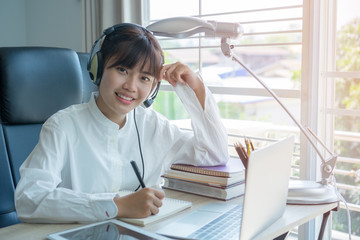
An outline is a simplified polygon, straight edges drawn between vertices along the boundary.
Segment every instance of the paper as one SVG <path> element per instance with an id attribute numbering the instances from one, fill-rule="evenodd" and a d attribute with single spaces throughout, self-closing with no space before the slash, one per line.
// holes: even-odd
<path id="1" fill-rule="evenodd" d="M 143 226 L 150 223 L 156 222 L 170 216 L 183 210 L 191 207 L 192 203 L 188 201 L 181 200 L 170 198 L 164 198 L 162 202 L 163 204 L 159 209 L 159 213 L 145 218 L 119 218 L 119 220 L 138 225 Z M 128 191 L 127 194 L 123 192 L 119 193 L 120 196 L 124 196 L 132 192 Z"/>

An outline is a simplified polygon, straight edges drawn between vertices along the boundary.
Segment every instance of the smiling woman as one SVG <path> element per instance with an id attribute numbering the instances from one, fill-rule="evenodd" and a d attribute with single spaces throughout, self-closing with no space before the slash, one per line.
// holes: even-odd
<path id="1" fill-rule="evenodd" d="M 173 163 L 180 163 L 196 165 L 218 165 L 226 163 L 229 158 L 227 150 L 227 134 L 221 121 L 216 103 L 211 93 L 203 83 L 200 76 L 196 74 L 187 66 L 179 62 L 163 65 L 163 54 L 158 42 L 150 32 L 136 24 L 124 23 L 105 29 L 104 33 L 95 43 L 90 54 L 88 69 L 94 83 L 99 86 L 99 92 L 93 94 L 88 103 L 71 106 L 54 114 L 44 123 L 40 135 L 39 142 L 20 168 L 21 177 L 15 192 L 16 209 L 20 220 L 27 222 L 78 222 L 98 221 L 116 217 L 140 218 L 158 213 L 164 198 L 164 192 L 156 187 L 140 188 L 139 181 L 134 173 L 130 161 L 143 168 L 141 178 L 146 186 L 154 186 L 159 185 L 161 173 Z M 150 108 L 140 107 L 142 103 L 149 106 L 156 96 L 160 80 L 165 80 L 172 84 L 176 92 L 193 121 L 194 132 L 185 131 L 172 124 L 164 117 Z M 121 190 L 136 190 L 132 195 L 120 196 L 116 193 Z"/>

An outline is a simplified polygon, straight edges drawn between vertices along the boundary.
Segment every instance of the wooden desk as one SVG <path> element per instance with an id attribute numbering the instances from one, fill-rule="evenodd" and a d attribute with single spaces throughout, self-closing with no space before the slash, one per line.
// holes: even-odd
<path id="1" fill-rule="evenodd" d="M 330 203 L 332 204 L 304 206 L 298 205 L 287 205 L 284 215 L 267 229 L 256 237 L 257 240 L 264 239 L 273 239 L 286 233 L 295 227 L 301 225 L 318 216 L 325 214 L 338 207 L 338 203 Z M 80 226 L 82 224 L 30 224 L 22 223 L 0 229 L 0 239 L 13 240 L 25 239 L 30 240 L 40 240 L 45 239 L 48 234 Z M 155 232 L 170 221 L 172 221 L 209 202 L 215 202 L 213 201 L 224 202 L 200 196 L 169 190 L 166 190 L 166 196 L 168 197 L 191 201 L 193 204 L 192 208 L 184 211 L 162 221 L 148 225 L 145 229 Z M 237 198 L 226 202 L 233 203 L 242 204 L 243 198 Z"/>

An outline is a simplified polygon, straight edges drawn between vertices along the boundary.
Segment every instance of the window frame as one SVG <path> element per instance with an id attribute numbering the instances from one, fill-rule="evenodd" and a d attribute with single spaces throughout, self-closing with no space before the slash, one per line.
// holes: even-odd
<path id="1" fill-rule="evenodd" d="M 334 143 L 336 139 L 342 139 L 340 140 L 359 142 L 359 132 L 337 131 L 335 128 L 335 117 L 340 116 L 345 116 L 360 117 L 360 110 L 354 110 L 338 108 L 334 105 L 336 85 L 334 79 L 338 78 L 343 79 L 360 78 L 360 72 L 348 71 L 337 71 L 336 69 L 337 25 L 337 8 L 339 1 L 335 0 L 329 0 L 327 1 L 321 2 L 321 20 L 320 24 L 321 28 L 320 42 L 324 43 L 320 47 L 320 72 L 319 77 L 322 91 L 319 91 L 319 107 L 321 114 L 319 117 L 319 123 L 325 123 L 319 128 L 320 132 L 325 140 L 325 145 L 330 146 L 330 150 L 334 150 Z M 352 158 L 339 155 L 337 162 L 360 164 L 360 158 Z M 355 191 L 360 189 L 358 186 L 339 183 L 337 183 L 338 189 L 346 189 Z M 355 204 L 347 203 L 350 211 L 360 212 L 360 204 Z M 336 175 L 348 175 L 350 172 L 336 168 L 334 171 Z M 340 208 L 347 209 L 344 203 L 340 202 Z M 343 224 L 349 224 L 347 221 Z"/>

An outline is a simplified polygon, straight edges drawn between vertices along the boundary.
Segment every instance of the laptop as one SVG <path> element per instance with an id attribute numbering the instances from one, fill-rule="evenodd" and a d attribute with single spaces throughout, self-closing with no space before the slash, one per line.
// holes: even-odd
<path id="1" fill-rule="evenodd" d="M 292 136 L 252 152 L 249 159 L 246 177 L 246 182 L 244 200 L 242 205 L 218 202 L 206 204 L 192 212 L 160 229 L 156 232 L 159 234 L 180 239 L 235 239 L 246 240 L 251 239 L 264 230 L 281 217 L 285 210 L 287 198 L 291 164 L 294 142 L 294 137 Z"/>

